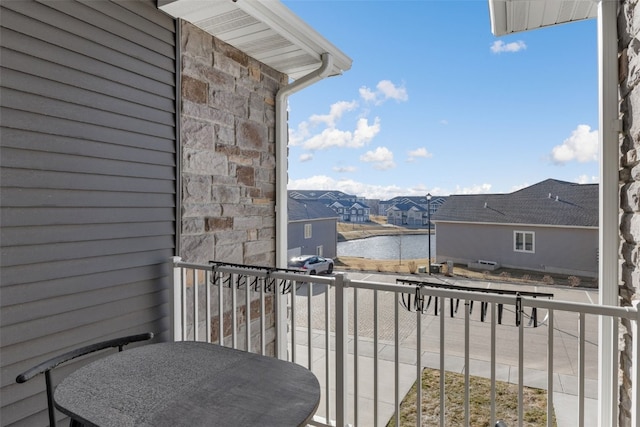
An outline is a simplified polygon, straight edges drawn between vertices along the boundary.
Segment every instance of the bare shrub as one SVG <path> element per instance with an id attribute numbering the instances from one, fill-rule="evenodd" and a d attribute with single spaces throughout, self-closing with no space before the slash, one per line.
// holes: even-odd
<path id="1" fill-rule="evenodd" d="M 510 272 L 504 271 L 502 272 L 501 272 L 499 276 L 505 278 L 510 278 L 511 276 Z"/>
<path id="2" fill-rule="evenodd" d="M 581 281 L 581 280 L 579 277 L 575 276 L 569 276 L 568 279 L 569 285 L 572 287 L 576 287 L 580 285 Z"/>
<path id="3" fill-rule="evenodd" d="M 531 276 L 528 274 L 524 274 L 522 277 L 523 280 L 531 280 Z"/>
<path id="4" fill-rule="evenodd" d="M 542 280 L 543 282 L 544 283 L 548 285 L 552 285 L 555 283 L 554 279 L 550 276 L 549 275 L 545 275 Z"/>
<path id="5" fill-rule="evenodd" d="M 488 270 L 484 270 L 482 273 L 484 277 L 485 278 L 489 278 L 491 276 L 491 272 Z"/>
<path id="6" fill-rule="evenodd" d="M 408 269 L 410 274 L 415 274 L 415 273 L 417 269 L 417 265 L 415 261 L 409 261 L 408 264 Z"/>
<path id="7" fill-rule="evenodd" d="M 365 269 L 365 265 L 363 264 L 357 264 L 357 269 L 361 271 L 364 271 Z"/>
<path id="8" fill-rule="evenodd" d="M 378 272 L 382 272 L 383 270 L 383 266 L 380 264 L 376 264 L 376 268 Z"/>

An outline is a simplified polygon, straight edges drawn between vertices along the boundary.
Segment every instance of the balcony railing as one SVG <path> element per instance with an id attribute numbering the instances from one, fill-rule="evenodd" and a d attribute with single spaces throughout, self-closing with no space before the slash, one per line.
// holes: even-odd
<path id="1" fill-rule="evenodd" d="M 517 426 L 524 424 L 524 387 L 534 387 L 547 391 L 547 426 L 554 425 L 554 399 L 562 396 L 561 406 L 570 411 L 575 424 L 583 426 L 594 420 L 593 412 L 598 410 L 598 381 L 607 381 L 614 393 L 620 386 L 618 378 L 598 379 L 598 318 L 613 319 L 616 331 L 621 320 L 636 337 L 639 311 L 632 307 L 616 307 L 557 300 L 549 293 L 486 290 L 456 285 L 400 279 L 395 283 L 352 280 L 341 274 L 330 276 L 309 276 L 285 270 L 217 263 L 203 265 L 186 263 L 174 257 L 174 336 L 176 340 L 200 340 L 282 358 L 305 366 L 316 373 L 322 387 L 321 404 L 311 424 L 316 426 L 385 425 L 391 420 L 400 426 L 400 403 L 414 382 L 420 384 L 423 368 L 434 368 L 440 372 L 439 408 L 430 417 L 443 427 L 446 421 L 446 402 L 445 371 L 456 371 L 464 375 L 466 393 L 462 404 L 467 426 L 473 410 L 468 393 L 471 375 L 490 379 L 491 389 L 490 425 L 494 425 L 500 416 L 495 407 L 496 382 L 505 381 L 517 385 Z M 639 370 L 634 368 L 632 412 L 637 427 Z M 422 387 L 417 387 L 414 405 L 416 413 L 422 413 Z M 637 367 L 640 340 L 634 340 L 632 366 Z M 421 417 L 417 417 L 416 425 L 422 425 Z"/>

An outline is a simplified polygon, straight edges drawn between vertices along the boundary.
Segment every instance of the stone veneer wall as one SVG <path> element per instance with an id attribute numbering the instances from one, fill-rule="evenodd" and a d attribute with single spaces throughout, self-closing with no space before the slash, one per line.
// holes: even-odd
<path id="1" fill-rule="evenodd" d="M 181 36 L 182 85 L 181 90 L 182 192 L 181 257 L 188 262 L 206 263 L 210 260 L 264 266 L 275 266 L 275 97 L 279 88 L 287 83 L 287 76 L 272 69 L 187 22 L 182 21 Z M 268 342 L 275 336 L 274 327 L 273 304 L 269 297 Z M 246 307 L 239 307 L 239 331 L 243 330 Z M 230 303 L 225 308 L 224 325 L 231 325 Z M 260 327 L 251 327 L 257 335 L 260 331 Z M 259 339 L 253 339 L 254 344 L 259 345 Z M 217 332 L 217 322 L 213 329 Z"/>
<path id="2" fill-rule="evenodd" d="M 640 8 L 637 0 L 625 0 L 620 2 L 618 13 L 619 83 L 620 111 L 623 122 L 623 131 L 620 136 L 620 206 L 621 210 L 620 225 L 621 238 L 620 255 L 620 271 L 621 277 L 619 289 L 620 305 L 627 306 L 636 303 L 638 298 L 637 293 L 640 286 L 640 118 L 640 41 L 638 37 L 640 26 Z M 619 426 L 629 426 L 631 422 L 632 334 L 629 323 L 625 321 L 620 329 L 620 372 L 623 382 L 620 388 Z"/>

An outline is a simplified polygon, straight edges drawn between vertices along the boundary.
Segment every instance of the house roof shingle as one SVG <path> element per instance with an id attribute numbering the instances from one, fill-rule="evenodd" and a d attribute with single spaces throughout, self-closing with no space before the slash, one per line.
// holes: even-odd
<path id="1" fill-rule="evenodd" d="M 502 194 L 454 195 L 449 197 L 432 217 L 433 221 L 517 224 L 594 227 L 598 226 L 599 209 L 598 202 L 599 195 L 597 184 L 578 184 L 552 179 L 548 179 L 539 183 L 512 193 Z"/>
<path id="2" fill-rule="evenodd" d="M 320 219 L 333 219 L 339 217 L 334 210 L 317 201 L 310 201 L 308 200 L 300 201 L 289 197 L 288 204 L 288 221 L 298 221 Z"/>

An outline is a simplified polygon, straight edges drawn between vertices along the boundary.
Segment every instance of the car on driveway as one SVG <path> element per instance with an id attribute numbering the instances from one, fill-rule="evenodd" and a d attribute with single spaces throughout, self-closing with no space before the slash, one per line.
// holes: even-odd
<path id="1" fill-rule="evenodd" d="M 327 258 L 314 255 L 301 255 L 290 259 L 288 263 L 288 268 L 304 271 L 306 273 L 312 275 L 316 275 L 325 273 L 329 274 L 333 272 L 334 262 L 331 258 Z"/>

